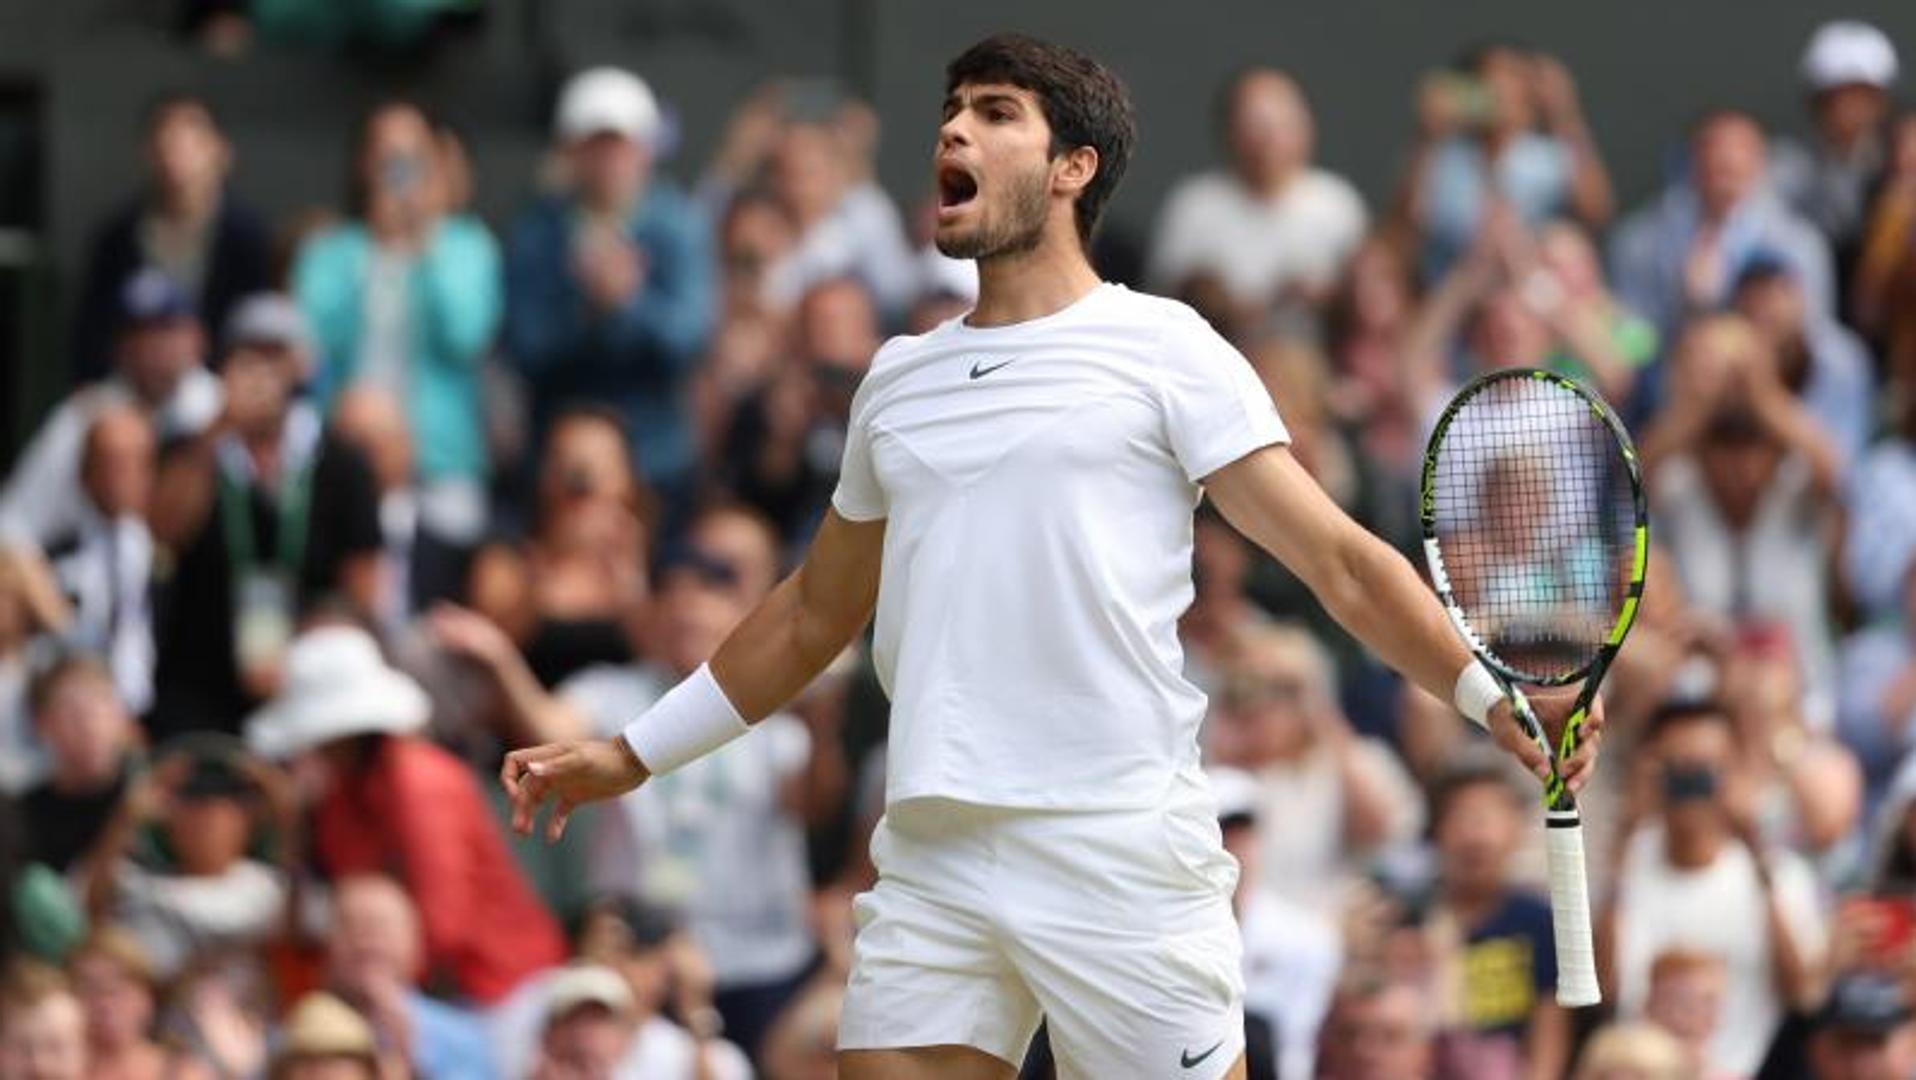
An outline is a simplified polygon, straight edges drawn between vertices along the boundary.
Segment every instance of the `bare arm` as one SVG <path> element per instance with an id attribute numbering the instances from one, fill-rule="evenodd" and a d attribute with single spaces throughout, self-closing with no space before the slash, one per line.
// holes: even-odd
<path id="1" fill-rule="evenodd" d="M 1571 1039 L 1571 1025 L 1568 1011 L 1553 1001 L 1539 1001 L 1533 1009 L 1525 1039 L 1525 1049 L 1529 1067 L 1528 1072 L 1532 1080 L 1553 1080 L 1566 1075 L 1570 1057 Z"/>
<path id="2" fill-rule="evenodd" d="M 1227 520 L 1303 580 L 1335 619 L 1394 669 L 1441 700 L 1450 702 L 1459 673 L 1472 658 L 1434 597 L 1407 560 L 1344 513 L 1309 476 L 1285 446 L 1270 446 L 1254 452 L 1206 477 L 1204 484 Z M 1549 775 L 1546 755 L 1521 733 L 1506 703 L 1491 712 L 1491 730 L 1497 741 L 1540 777 Z M 1565 778 L 1573 787 L 1581 785 L 1593 760 L 1601 726 L 1600 710 L 1593 709 L 1584 746 L 1564 767 Z M 1540 713 L 1549 707 L 1539 700 Z"/>
<path id="3" fill-rule="evenodd" d="M 832 511 L 827 514 L 801 567 L 772 591 L 729 635 L 709 664 L 713 675 L 727 701 L 750 723 L 764 718 L 805 688 L 867 624 L 876 601 L 885 526 L 883 520 L 853 523 Z M 571 810 L 578 805 L 623 794 L 641 785 L 650 774 L 622 736 L 599 739 L 574 739 L 515 751 L 506 757 L 500 776 L 513 805 L 513 827 L 528 834 L 543 803 L 553 801 L 557 808 L 546 832 L 556 840 Z"/>

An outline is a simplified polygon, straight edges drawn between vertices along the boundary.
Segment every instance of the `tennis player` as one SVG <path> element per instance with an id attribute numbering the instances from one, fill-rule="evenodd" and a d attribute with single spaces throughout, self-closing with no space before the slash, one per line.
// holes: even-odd
<path id="1" fill-rule="evenodd" d="M 612 738 L 547 745 L 511 753 L 502 770 L 520 832 L 552 801 L 551 837 L 579 804 L 619 795 L 729 743 L 802 689 L 876 616 L 874 660 L 892 702 L 886 814 L 872 842 L 879 882 L 858 900 L 854 964 L 839 1030 L 841 1075 L 856 1080 L 1010 1078 L 1043 1015 L 1065 1078 L 1244 1076 L 1239 942 L 1229 903 L 1238 868 L 1222 848 L 1196 741 L 1206 699 L 1183 675 L 1176 620 L 1192 599 L 1193 510 L 1206 491 L 1232 523 L 1304 579 L 1327 609 L 1389 664 L 1484 725 L 1541 778 L 1548 759 L 1521 734 L 1492 676 L 1474 663 L 1412 566 L 1339 510 L 1286 450 L 1286 427 L 1246 361 L 1187 306 L 1099 281 L 1085 245 L 1125 168 L 1136 134 L 1125 87 L 1081 52 L 1007 34 L 979 42 L 950 63 L 935 159 L 938 248 L 978 263 L 977 307 L 923 335 L 888 341 L 855 395 L 839 485 L 803 564 L 739 625 L 711 660 Z M 1599 717 L 1563 773 L 1578 784 L 1593 761 Z"/>

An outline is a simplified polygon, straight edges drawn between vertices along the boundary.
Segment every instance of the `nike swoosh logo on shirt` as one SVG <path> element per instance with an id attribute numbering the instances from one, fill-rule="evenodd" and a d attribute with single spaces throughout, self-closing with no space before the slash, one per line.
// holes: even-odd
<path id="1" fill-rule="evenodd" d="M 1220 1049 L 1223 1044 L 1222 1039 L 1211 1047 L 1195 1055 L 1186 1050 L 1181 1053 L 1180 1062 L 1181 1066 L 1186 1069 L 1194 1068 Z"/>
<path id="2" fill-rule="evenodd" d="M 1013 360 L 1006 360 L 990 366 L 983 366 L 981 362 L 975 361 L 970 370 L 970 379 L 976 380 L 1014 362 Z"/>

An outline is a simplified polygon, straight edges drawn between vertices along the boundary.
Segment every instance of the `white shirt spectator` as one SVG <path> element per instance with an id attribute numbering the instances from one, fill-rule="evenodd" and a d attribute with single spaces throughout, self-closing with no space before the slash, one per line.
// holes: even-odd
<path id="1" fill-rule="evenodd" d="M 140 406 L 137 397 L 125 380 L 115 377 L 74 392 L 53 411 L 27 445 L 0 495 L 0 537 L 44 547 L 61 533 L 76 527 L 81 462 L 88 430 L 99 410 L 112 405 Z M 150 415 L 160 445 L 204 430 L 218 415 L 224 403 L 220 380 L 203 368 L 194 368 L 183 377 L 168 400 Z"/>
<path id="2" fill-rule="evenodd" d="M 71 644 L 106 658 L 123 702 L 136 715 L 145 711 L 152 703 L 155 651 L 148 593 L 155 547 L 145 521 L 133 515 L 108 521 L 85 497 L 74 497 L 75 529 L 53 541 L 46 553 L 57 581 L 72 603 L 73 620 L 64 635 Z"/>
<path id="3" fill-rule="evenodd" d="M 1253 888 L 1240 915 L 1246 1012 L 1265 1017 L 1272 1025 L 1277 1049 L 1276 1075 L 1281 1080 L 1309 1080 L 1313 1076 L 1319 1028 L 1330 1006 L 1343 965 L 1342 935 L 1333 919 L 1285 899 L 1264 888 Z"/>
<path id="4" fill-rule="evenodd" d="M 753 1074 L 749 1061 L 737 1045 L 721 1038 L 709 1043 L 709 1073 L 702 1075 L 696 1070 L 698 1044 L 688 1032 L 663 1017 L 653 1015 L 641 1023 L 615 1073 L 615 1080 L 751 1080 Z M 542 973 L 525 981 L 485 1016 L 489 1042 L 498 1075 L 510 1078 L 526 1077 L 538 1059 L 541 1034 L 553 981 L 565 972 L 561 970 Z"/>
<path id="5" fill-rule="evenodd" d="M 153 872 L 129 860 L 116 871 L 116 888 L 119 899 L 116 918 L 137 936 L 157 971 L 163 978 L 179 973 L 193 957 L 229 948 L 250 948 L 264 943 L 282 927 L 288 888 L 280 871 L 252 859 L 241 859 L 219 876 L 196 876 Z"/>
<path id="6" fill-rule="evenodd" d="M 881 188 L 869 181 L 849 189 L 830 213 L 805 232 L 795 247 L 772 269 L 768 286 L 775 302 L 785 307 L 793 306 L 810 288 L 836 278 L 853 277 L 863 284 L 887 318 L 897 318 L 913 300 L 920 280 L 920 266 L 908 242 L 898 210 Z"/>
<path id="7" fill-rule="evenodd" d="M 1675 947 L 1715 954 L 1727 964 L 1726 994 L 1709 1051 L 1710 1067 L 1729 1076 L 1754 1075 L 1785 1013 L 1777 990 L 1765 895 L 1749 850 L 1732 840 L 1709 867 L 1683 871 L 1667 863 L 1662 826 L 1648 826 L 1630 839 L 1620 875 L 1617 904 L 1618 1009 L 1623 1017 L 1640 1018 L 1648 991 L 1650 970 L 1658 954 Z M 1772 854 L 1773 886 L 1792 942 L 1814 962 L 1825 946 L 1825 926 L 1813 875 L 1805 862 L 1786 850 Z"/>
<path id="8" fill-rule="evenodd" d="M 1741 535 L 1731 528 L 1708 495 L 1700 467 L 1689 457 L 1673 458 L 1662 466 L 1653 482 L 1659 537 L 1669 548 L 1692 603 L 1705 611 L 1742 618 L 1770 619 L 1787 626 L 1805 682 L 1804 716 L 1820 730 L 1827 730 L 1835 712 L 1835 646 L 1827 605 L 1829 556 L 1808 462 L 1793 454 L 1782 460 L 1749 525 Z"/>
<path id="9" fill-rule="evenodd" d="M 1343 782 L 1335 750 L 1320 744 L 1298 761 L 1266 765 L 1254 773 L 1258 786 L 1257 819 L 1268 824 L 1259 834 L 1260 886 L 1304 908 L 1329 914 L 1343 898 L 1343 887 L 1356 860 L 1368 852 L 1353 852 L 1345 838 Z M 1374 738 L 1356 736 L 1353 751 L 1362 769 L 1381 775 L 1380 785 L 1391 790 L 1415 791 L 1416 782 L 1389 748 Z M 1387 849 L 1414 840 L 1424 828 L 1424 811 L 1420 800 L 1406 799 L 1396 803 L 1396 815 L 1379 847 Z"/>
<path id="10" fill-rule="evenodd" d="M 1172 293 L 1195 273 L 1214 273 L 1236 302 L 1268 307 L 1288 286 L 1319 289 L 1329 286 L 1363 238 L 1369 220 L 1361 197 L 1346 179 L 1316 167 L 1301 171 L 1274 199 L 1261 198 L 1228 172 L 1211 172 L 1185 179 L 1172 190 L 1158 224 L 1148 265 L 1148 277 L 1155 290 Z"/>
<path id="11" fill-rule="evenodd" d="M 607 809 L 593 836 L 592 889 L 634 896 L 685 912 L 691 929 L 710 960 L 720 989 L 790 979 L 811 960 L 817 948 L 808 920 L 810 881 L 803 824 L 779 803 L 783 782 L 804 769 L 812 753 L 809 729 L 790 715 L 775 714 L 755 725 L 751 734 L 679 770 L 656 778 Z M 559 693 L 584 711 L 600 734 L 612 735 L 664 693 L 674 680 L 650 668 L 600 666 L 580 673 L 561 685 Z"/>

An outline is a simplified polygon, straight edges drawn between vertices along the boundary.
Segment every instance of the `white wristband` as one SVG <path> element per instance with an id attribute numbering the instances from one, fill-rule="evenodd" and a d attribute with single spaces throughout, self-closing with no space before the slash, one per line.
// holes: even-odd
<path id="1" fill-rule="evenodd" d="M 703 664 L 625 728 L 622 735 L 651 775 L 666 774 L 719 748 L 749 731 L 747 723 L 723 693 L 708 665 Z"/>
<path id="2" fill-rule="evenodd" d="M 1488 713 L 1495 705 L 1506 698 L 1502 685 L 1481 661 L 1474 659 L 1460 671 L 1453 692 L 1453 702 L 1458 711 L 1480 727 L 1488 729 Z"/>

